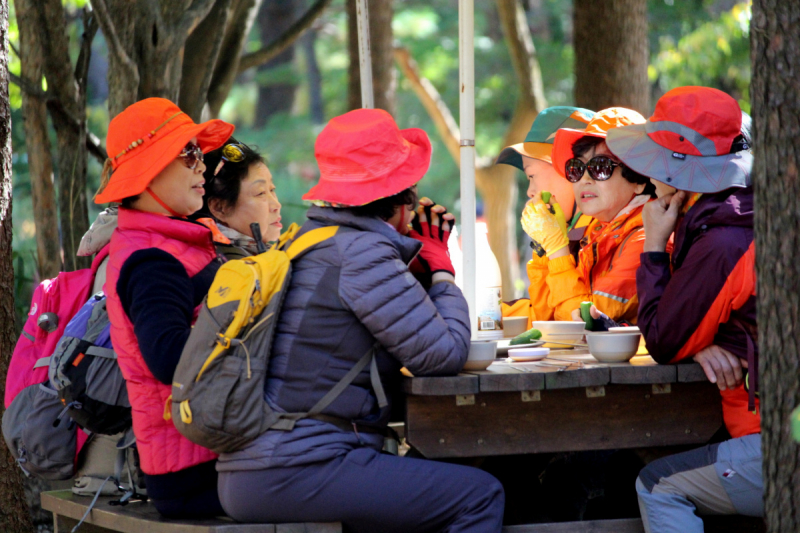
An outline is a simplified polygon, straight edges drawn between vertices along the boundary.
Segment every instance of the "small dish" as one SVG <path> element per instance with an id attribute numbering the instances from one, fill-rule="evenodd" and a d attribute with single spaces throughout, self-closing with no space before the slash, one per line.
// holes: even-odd
<path id="1" fill-rule="evenodd" d="M 546 358 L 550 352 L 549 348 L 536 347 L 520 348 L 516 348 L 509 349 L 508 353 L 509 359 L 515 362 L 537 361 Z"/>
<path id="2" fill-rule="evenodd" d="M 611 327 L 607 330 L 612 333 L 640 333 L 640 330 L 638 326 L 620 326 L 616 327 Z"/>
<path id="3" fill-rule="evenodd" d="M 503 356 L 508 354 L 509 349 L 526 348 L 541 347 L 544 343 L 544 341 L 538 340 L 532 343 L 510 346 L 511 339 L 505 339 L 497 341 L 497 357 Z"/>

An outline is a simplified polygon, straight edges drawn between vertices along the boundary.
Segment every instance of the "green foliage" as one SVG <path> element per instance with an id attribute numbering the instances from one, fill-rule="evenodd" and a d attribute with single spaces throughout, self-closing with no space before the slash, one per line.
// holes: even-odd
<path id="1" fill-rule="evenodd" d="M 717 19 L 705 22 L 689 33 L 677 39 L 667 35 L 660 38 L 658 53 L 654 56 L 650 71 L 650 78 L 664 91 L 684 85 L 704 85 L 718 88 L 734 96 L 745 111 L 749 111 L 750 56 L 749 51 L 749 25 L 751 14 L 749 2 L 735 5 L 730 11 L 723 12 Z"/>

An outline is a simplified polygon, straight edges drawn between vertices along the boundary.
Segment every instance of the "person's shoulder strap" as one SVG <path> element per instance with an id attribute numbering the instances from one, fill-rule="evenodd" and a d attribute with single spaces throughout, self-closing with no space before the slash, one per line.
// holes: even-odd
<path id="1" fill-rule="evenodd" d="M 287 248 L 286 252 L 290 259 L 294 259 L 312 247 L 336 235 L 340 226 L 326 226 L 307 231 L 295 239 Z"/>

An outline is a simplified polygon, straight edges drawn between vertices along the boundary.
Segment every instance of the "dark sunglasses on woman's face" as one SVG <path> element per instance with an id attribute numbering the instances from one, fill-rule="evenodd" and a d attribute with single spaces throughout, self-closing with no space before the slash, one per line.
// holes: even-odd
<path id="1" fill-rule="evenodd" d="M 568 160 L 565 165 L 565 174 L 568 181 L 575 183 L 579 182 L 587 170 L 591 178 L 597 181 L 604 181 L 610 179 L 613 173 L 615 167 L 623 165 L 607 156 L 602 155 L 594 157 L 587 163 L 578 158 L 573 158 Z"/>
<path id="2" fill-rule="evenodd" d="M 181 152 L 178 157 L 182 158 L 184 163 L 189 169 L 194 170 L 197 166 L 198 162 L 203 162 L 203 153 L 200 147 L 196 143 L 189 142 Z"/>

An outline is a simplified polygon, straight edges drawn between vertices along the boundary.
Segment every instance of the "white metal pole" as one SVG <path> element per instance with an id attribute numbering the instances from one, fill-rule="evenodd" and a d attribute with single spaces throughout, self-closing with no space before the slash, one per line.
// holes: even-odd
<path id="1" fill-rule="evenodd" d="M 373 82 L 371 58 L 370 35 L 368 0 L 356 0 L 356 7 L 357 29 L 359 45 L 360 77 L 361 82 L 362 108 L 374 108 L 374 99 Z"/>
<path id="2" fill-rule="evenodd" d="M 471 318 L 472 338 L 476 338 L 477 332 L 476 299 L 476 256 L 475 233 L 476 214 L 475 179 L 475 120 L 474 97 L 474 0 L 459 0 L 459 50 L 460 126 L 460 191 L 462 230 L 463 284 L 464 294 L 468 304 Z"/>

